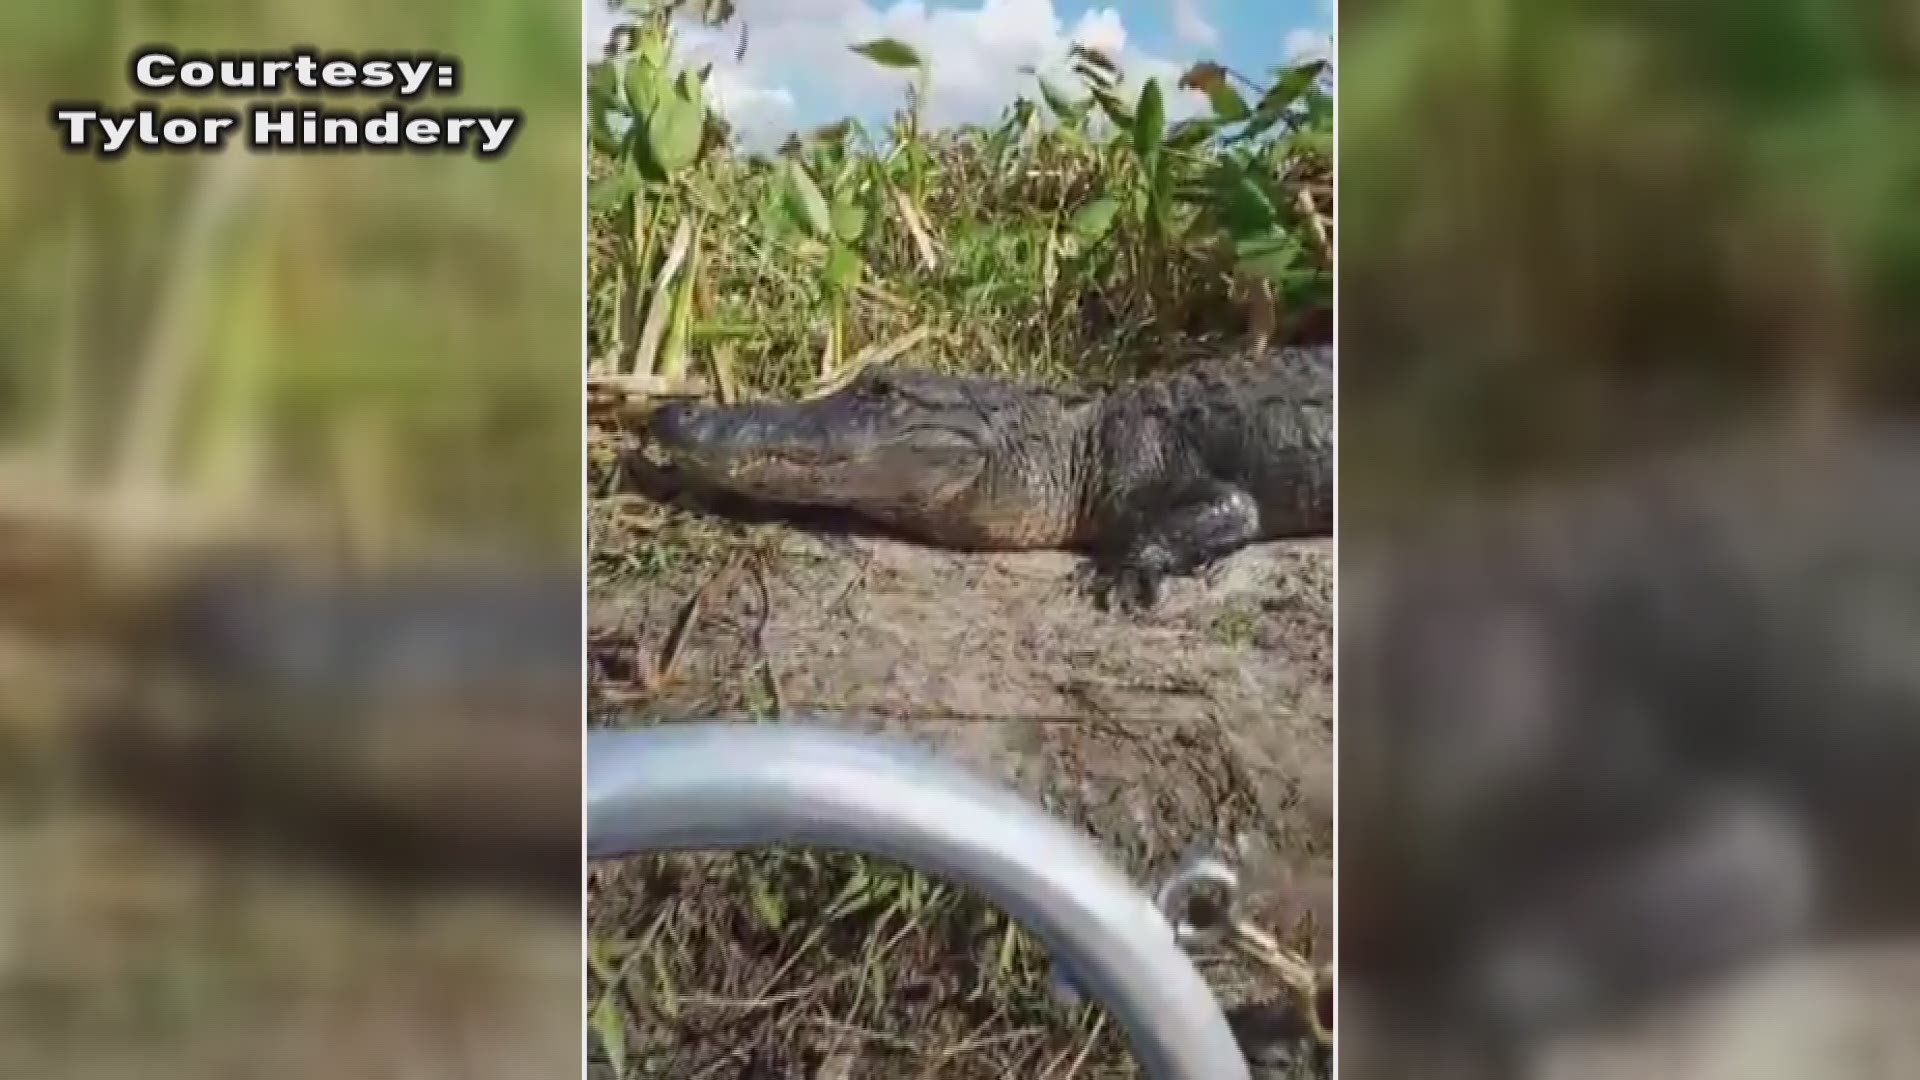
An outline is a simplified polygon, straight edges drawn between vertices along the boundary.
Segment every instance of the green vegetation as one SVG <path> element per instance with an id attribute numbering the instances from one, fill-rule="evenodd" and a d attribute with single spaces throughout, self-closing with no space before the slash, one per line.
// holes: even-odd
<path id="1" fill-rule="evenodd" d="M 589 77 L 592 156 L 589 353 L 596 372 L 678 378 L 703 361 L 724 394 L 818 389 L 872 358 L 910 352 L 916 362 L 1052 378 L 1127 374 L 1202 341 L 1306 333 L 1328 324 L 1331 290 L 1331 105 L 1322 64 L 1282 68 L 1263 87 L 1213 64 L 1196 65 L 1182 81 L 1207 93 L 1213 114 L 1175 122 L 1167 117 L 1168 87 L 1151 78 L 1136 88 L 1097 51 L 1075 50 L 1070 86 L 1035 75 L 1034 98 L 1017 100 L 994 125 L 930 131 L 919 116 L 928 69 L 910 45 L 886 39 L 856 44 L 847 62 L 871 62 L 901 71 L 907 104 L 878 132 L 849 119 L 795 138 L 771 156 L 744 153 L 712 105 L 704 74 L 675 61 L 669 11 L 657 9 L 638 22 L 628 51 L 595 64 Z"/>
<path id="2" fill-rule="evenodd" d="M 0 21 L 0 121 L 11 136 L 0 176 L 0 378 L 0 453 L 27 460 L 70 496 L 129 487 L 199 511 L 251 518 L 291 508 L 408 546 L 455 542 L 570 554 L 578 549 L 578 489 L 555 480 L 578 472 L 579 212 L 578 7 L 572 0 L 485 0 L 448 13 L 359 2 L 304 5 L 275 0 L 164 4 L 82 0 L 62 5 L 8 5 Z M 163 40 L 198 49 L 278 47 L 302 40 L 337 49 L 435 48 L 460 58 L 462 98 L 432 106 L 525 109 L 524 132 L 504 160 L 479 167 L 465 156 L 128 154 L 109 163 L 61 150 L 47 110 L 56 99 L 132 103 L 128 58 L 137 46 Z M 174 109 L 213 101 L 174 98 L 161 101 Z"/>
<path id="3" fill-rule="evenodd" d="M 1342 9 L 1342 412 L 1343 522 L 1416 509 L 1447 485 L 1522 474 L 1627 451 L 1785 407 L 1828 413 L 1845 403 L 1911 404 L 1920 385 L 1920 119 L 1920 29 L 1910 4 L 1879 0 L 1839 3 L 1793 0 L 1669 5 L 1599 0 L 1488 0 L 1465 6 L 1433 0 L 1384 0 Z"/>

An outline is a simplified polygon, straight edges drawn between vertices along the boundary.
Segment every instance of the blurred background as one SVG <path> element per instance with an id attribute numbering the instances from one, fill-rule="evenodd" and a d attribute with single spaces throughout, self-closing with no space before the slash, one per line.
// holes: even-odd
<path id="1" fill-rule="evenodd" d="M 579 839 L 581 23 L 575 0 L 487 0 L 425 7 L 354 0 L 80 0 L 0 9 L 0 251 L 0 638 L 0 1076 L 571 1076 L 580 1056 Z M 465 156 L 128 155 L 110 164 L 58 150 L 49 103 L 88 98 L 125 106 L 130 50 L 157 41 L 185 48 L 439 50 L 460 58 L 462 96 L 415 103 L 434 108 L 521 108 L 527 114 L 510 154 L 490 164 Z"/>
<path id="2" fill-rule="evenodd" d="M 1911 677 L 1867 675 L 1868 655 L 1905 656 L 1886 671 L 1914 671 L 1920 459 L 1912 452 L 1920 351 L 1920 7 L 1888 0 L 1660 4 L 1623 0 L 1350 0 L 1340 6 L 1341 728 L 1342 987 L 1391 961 L 1413 982 L 1472 948 L 1467 927 L 1530 886 L 1505 841 L 1589 796 L 1612 808 L 1583 823 L 1603 831 L 1635 813 L 1626 780 L 1606 774 L 1630 733 L 1661 739 L 1705 719 L 1699 759 L 1655 742 L 1675 771 L 1659 794 L 1685 800 L 1717 760 L 1841 790 L 1867 773 L 1819 775 L 1775 753 L 1818 723 L 1849 732 L 1834 759 L 1855 762 L 1905 742 L 1920 705 Z M 1911 1041 L 1913 972 L 1881 953 L 1868 963 L 1876 972 L 1693 1027 L 1689 1054 L 1546 1075 L 1899 1076 L 1920 1070 Z M 1910 794 L 1886 797 L 1857 833 L 1911 816 Z M 1342 1075 L 1361 1075 L 1362 1041 L 1342 1015 Z M 1566 986 L 1534 970 L 1529 1006 Z M 1888 871 L 1867 866 L 1860 879 L 1879 889 Z M 1899 923 L 1920 911 L 1888 901 Z"/>
<path id="3" fill-rule="evenodd" d="M 1761 415 L 1911 402 L 1920 386 L 1920 140 L 1920 11 L 1892 0 L 1787 0 L 1677 5 L 1589 0 L 1355 0 L 1341 8 L 1341 192 L 1348 263 L 1341 268 L 1344 525 L 1417 506 L 1420 498 L 1639 450 Z"/>

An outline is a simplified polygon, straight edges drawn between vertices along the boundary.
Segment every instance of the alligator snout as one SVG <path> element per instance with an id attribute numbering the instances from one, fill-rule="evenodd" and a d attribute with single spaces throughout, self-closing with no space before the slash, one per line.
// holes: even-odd
<path id="1" fill-rule="evenodd" d="M 684 450 L 705 440 L 709 435 L 708 410 L 687 402 L 670 402 L 656 408 L 647 419 L 648 432 L 664 448 L 670 450 Z"/>
<path id="2" fill-rule="evenodd" d="M 657 407 L 647 424 L 655 443 L 681 464 L 698 469 L 728 472 L 741 465 L 765 466 L 775 458 L 793 462 L 826 461 L 864 446 L 871 439 L 868 429 L 842 413 L 811 403 L 797 404 L 714 405 L 678 401 Z"/>

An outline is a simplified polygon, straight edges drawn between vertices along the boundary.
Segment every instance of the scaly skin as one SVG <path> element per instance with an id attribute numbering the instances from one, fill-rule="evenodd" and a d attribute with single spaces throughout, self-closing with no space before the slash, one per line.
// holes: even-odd
<path id="1" fill-rule="evenodd" d="M 1051 391 L 988 378 L 897 367 L 871 369 L 832 395 L 806 402 L 733 406 L 667 405 L 652 414 L 649 431 L 678 467 L 699 484 L 764 504 L 845 509 L 931 544 L 963 550 L 1070 549 L 1094 555 L 1093 586 L 1103 598 L 1117 591 L 1128 606 L 1152 607 L 1167 576 L 1191 574 L 1253 542 L 1332 534 L 1332 349 L 1272 351 L 1252 360 L 1207 362 L 1096 395 Z"/>

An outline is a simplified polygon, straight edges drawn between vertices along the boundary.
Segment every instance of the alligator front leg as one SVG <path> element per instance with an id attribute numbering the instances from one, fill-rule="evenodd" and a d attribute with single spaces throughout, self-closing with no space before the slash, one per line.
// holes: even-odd
<path id="1" fill-rule="evenodd" d="M 1116 597 L 1126 611 L 1146 611 L 1158 604 L 1166 578 L 1191 574 L 1257 540 L 1261 532 L 1259 507 L 1245 491 L 1225 485 L 1212 485 L 1184 498 L 1168 501 L 1142 499 L 1093 563 L 1090 586 L 1100 606 L 1109 608 Z"/>

